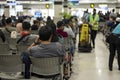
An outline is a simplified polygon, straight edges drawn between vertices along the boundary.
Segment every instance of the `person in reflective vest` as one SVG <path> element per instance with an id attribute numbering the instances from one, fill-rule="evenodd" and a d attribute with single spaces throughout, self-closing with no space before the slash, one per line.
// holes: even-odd
<path id="1" fill-rule="evenodd" d="M 91 34 L 91 38 L 93 46 L 94 49 L 95 47 L 95 40 L 98 29 L 98 26 L 99 16 L 96 12 L 96 9 L 93 9 L 93 14 L 90 14 L 89 19 L 89 23 L 92 27 Z"/>

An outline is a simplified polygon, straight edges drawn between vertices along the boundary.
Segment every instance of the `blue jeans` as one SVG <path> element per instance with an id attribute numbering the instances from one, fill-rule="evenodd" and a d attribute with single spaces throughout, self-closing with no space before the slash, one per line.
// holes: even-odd
<path id="1" fill-rule="evenodd" d="M 73 57 L 74 55 L 75 49 L 74 44 L 71 43 L 70 46 L 70 52 Z"/>
<path id="2" fill-rule="evenodd" d="M 25 73 L 24 71 L 24 77 L 27 79 L 31 78 L 30 77 L 30 66 L 32 62 L 31 61 L 27 52 L 22 52 L 21 57 L 22 60 L 25 65 L 25 71 L 24 69 Z"/>

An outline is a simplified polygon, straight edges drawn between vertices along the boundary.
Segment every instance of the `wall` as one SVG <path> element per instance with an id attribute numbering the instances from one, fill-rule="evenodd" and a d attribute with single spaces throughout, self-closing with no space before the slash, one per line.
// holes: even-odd
<path id="1" fill-rule="evenodd" d="M 45 16 L 54 16 L 54 11 L 53 4 L 50 4 L 50 8 L 48 9 L 46 9 L 45 5 L 47 4 L 31 4 L 33 5 L 29 4 L 24 4 L 23 8 L 24 6 L 24 13 L 22 14 L 27 15 L 27 14 L 30 15 L 34 15 L 35 10 L 36 11 L 39 11 L 43 13 L 42 15 Z M 27 8 L 28 8 L 28 9 L 27 10 Z"/>
<path id="2" fill-rule="evenodd" d="M 90 3 L 86 3 L 88 4 L 81 4 L 78 6 L 74 6 L 74 8 L 90 8 Z M 115 2 L 114 4 L 110 3 L 108 5 L 109 8 L 115 8 L 116 6 Z M 95 9 L 96 8 L 100 7 L 98 5 L 100 4 L 96 3 L 95 5 Z"/>

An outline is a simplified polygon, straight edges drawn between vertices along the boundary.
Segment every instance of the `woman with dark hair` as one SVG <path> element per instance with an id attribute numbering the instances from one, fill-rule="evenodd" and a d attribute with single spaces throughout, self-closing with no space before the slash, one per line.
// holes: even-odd
<path id="1" fill-rule="evenodd" d="M 47 19 L 47 21 L 51 21 L 52 20 L 50 16 L 48 16 Z"/>
<path id="2" fill-rule="evenodd" d="M 4 14 L 2 16 L 2 21 L 1 19 L 2 25 L 3 26 L 7 25 L 6 24 L 6 18 Z"/>
<path id="3" fill-rule="evenodd" d="M 53 36 L 51 42 L 58 42 L 58 37 L 56 31 L 56 27 L 55 23 L 51 20 L 52 21 L 47 21 L 46 24 L 47 26 L 51 27 Z"/>
<path id="4" fill-rule="evenodd" d="M 38 30 L 39 26 L 39 24 L 40 24 L 38 20 L 34 20 L 33 23 L 32 27 L 31 25 L 31 30 Z"/>

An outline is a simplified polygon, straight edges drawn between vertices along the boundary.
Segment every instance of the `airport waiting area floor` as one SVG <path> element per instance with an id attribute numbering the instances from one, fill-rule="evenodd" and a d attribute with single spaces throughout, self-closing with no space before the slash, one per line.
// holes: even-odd
<path id="1" fill-rule="evenodd" d="M 120 71 L 118 71 L 117 62 L 116 58 L 114 59 L 113 70 L 114 71 L 109 71 L 108 66 L 108 64 L 109 52 L 107 47 L 103 41 L 103 35 L 100 33 L 97 34 L 95 49 L 92 50 L 91 53 L 87 53 L 79 52 L 78 51 L 76 46 L 76 50 L 73 63 L 73 72 L 70 78 L 70 80 L 120 80 Z M 29 80 L 44 80 L 46 79 L 35 78 L 37 77 L 33 77 Z M 0 75 L 4 75 L 2 74 L 0 74 Z M 17 78 L 16 80 L 18 80 Z"/>
<path id="2" fill-rule="evenodd" d="M 76 52 L 74 59 L 73 68 L 74 73 L 72 75 L 70 79 L 71 80 L 120 80 L 120 71 L 118 69 L 116 57 L 114 60 L 113 69 L 113 71 L 109 71 L 108 67 L 109 51 L 103 40 L 104 37 L 103 36 L 101 33 L 98 33 L 96 38 L 96 42 L 95 49 L 92 50 L 91 53 L 86 53 Z"/>

